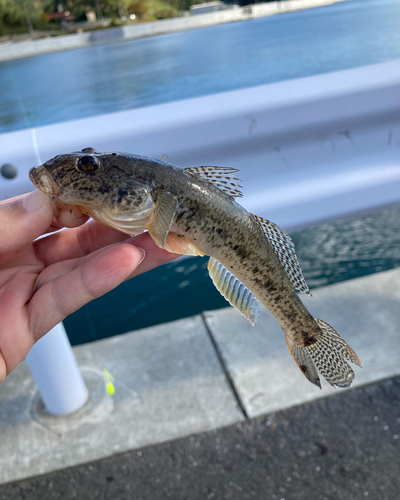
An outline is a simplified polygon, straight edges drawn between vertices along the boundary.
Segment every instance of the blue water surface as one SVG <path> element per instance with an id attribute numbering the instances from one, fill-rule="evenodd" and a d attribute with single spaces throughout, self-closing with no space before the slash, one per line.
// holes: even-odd
<path id="1" fill-rule="evenodd" d="M 400 0 L 349 0 L 329 6 L 184 32 L 33 57 L 0 63 L 0 132 L 8 131 L 86 117 L 263 84 L 392 60 L 400 57 Z"/>

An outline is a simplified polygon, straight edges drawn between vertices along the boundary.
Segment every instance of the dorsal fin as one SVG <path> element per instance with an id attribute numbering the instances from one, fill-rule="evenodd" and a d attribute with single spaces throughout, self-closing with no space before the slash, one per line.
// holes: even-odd
<path id="1" fill-rule="evenodd" d="M 229 271 L 218 261 L 210 256 L 208 264 L 208 268 L 211 279 L 218 290 L 231 305 L 249 320 L 254 327 L 259 315 L 259 303 L 250 290 L 244 285 Z"/>
<path id="2" fill-rule="evenodd" d="M 229 167 L 207 166 L 186 168 L 185 171 L 191 174 L 202 178 L 212 183 L 222 191 L 227 194 L 233 197 L 243 197 L 242 190 L 241 180 L 234 175 L 239 171 Z"/>
<path id="3" fill-rule="evenodd" d="M 287 273 L 295 289 L 302 293 L 310 294 L 309 288 L 306 281 L 297 258 L 293 242 L 290 237 L 285 231 L 275 224 L 268 220 L 252 214 L 252 216 L 264 233 L 277 255 L 283 267 Z"/>

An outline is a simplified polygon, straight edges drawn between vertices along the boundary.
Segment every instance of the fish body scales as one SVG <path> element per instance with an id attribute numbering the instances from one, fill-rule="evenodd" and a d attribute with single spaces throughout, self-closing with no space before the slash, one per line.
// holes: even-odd
<path id="1" fill-rule="evenodd" d="M 305 293 L 309 291 L 289 235 L 274 223 L 246 211 L 235 199 L 242 196 L 240 180 L 235 169 L 207 166 L 182 169 L 163 161 L 122 153 L 98 153 L 90 147 L 80 152 L 57 156 L 38 167 L 31 169 L 30 178 L 36 187 L 50 196 L 56 208 L 61 204 L 77 207 L 100 222 L 130 235 L 135 235 L 147 230 L 157 245 L 171 252 L 189 255 L 210 255 L 208 270 L 215 286 L 230 303 L 253 324 L 258 320 L 258 301 L 265 305 L 275 317 L 284 332 L 289 351 L 302 372 L 310 382 L 320 387 L 318 371 L 335 387 L 348 387 L 354 378 L 354 372 L 346 360 L 361 366 L 358 356 L 329 324 L 312 317 L 300 299 L 295 290 Z"/>

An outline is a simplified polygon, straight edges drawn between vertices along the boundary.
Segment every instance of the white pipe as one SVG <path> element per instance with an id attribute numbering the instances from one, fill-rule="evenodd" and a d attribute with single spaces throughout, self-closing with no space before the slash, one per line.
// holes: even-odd
<path id="1" fill-rule="evenodd" d="M 47 412 L 53 415 L 64 415 L 72 412 L 80 408 L 86 401 L 88 397 L 88 391 L 81 375 L 64 327 L 62 323 L 60 323 L 34 345 L 26 358 L 26 360 L 34 378 L 46 408 Z"/>

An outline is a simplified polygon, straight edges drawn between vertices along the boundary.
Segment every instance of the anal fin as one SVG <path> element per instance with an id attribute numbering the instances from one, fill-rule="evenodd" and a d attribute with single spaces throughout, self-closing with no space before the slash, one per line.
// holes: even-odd
<path id="1" fill-rule="evenodd" d="M 211 256 L 208 263 L 208 268 L 211 279 L 218 290 L 231 305 L 249 320 L 254 327 L 259 315 L 259 303 L 250 290 L 244 285 L 229 271 L 219 262 Z"/>

